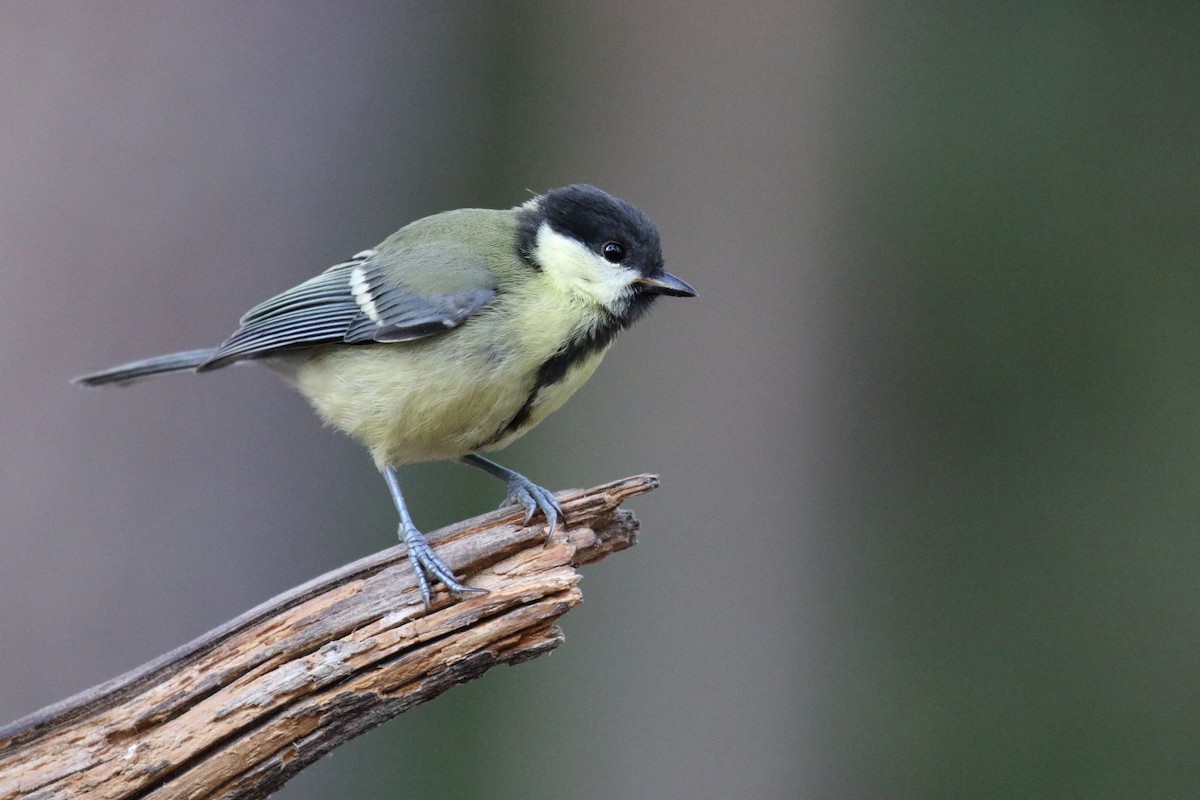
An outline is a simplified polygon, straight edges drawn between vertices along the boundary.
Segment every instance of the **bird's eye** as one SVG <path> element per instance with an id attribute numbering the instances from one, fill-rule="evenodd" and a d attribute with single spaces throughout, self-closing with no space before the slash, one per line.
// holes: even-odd
<path id="1" fill-rule="evenodd" d="M 627 255 L 625 246 L 615 241 L 611 241 L 604 244 L 602 248 L 603 257 L 608 261 L 612 263 L 619 263 L 625 260 Z"/>

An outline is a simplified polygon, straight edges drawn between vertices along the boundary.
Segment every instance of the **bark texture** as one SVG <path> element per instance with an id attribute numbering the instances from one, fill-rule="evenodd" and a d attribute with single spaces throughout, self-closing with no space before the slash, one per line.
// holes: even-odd
<path id="1" fill-rule="evenodd" d="M 394 547 L 334 571 L 280 595 L 198 639 L 131 672 L 0 729 L 0 798 L 109 798 L 116 800 L 183 798 L 264 798 L 299 770 L 347 740 L 499 664 L 525 661 L 557 647 L 564 639 L 555 621 L 581 601 L 576 567 L 635 544 L 637 520 L 619 504 L 656 487 L 657 477 L 643 474 L 587 490 L 559 494 L 569 525 L 547 544 L 545 524 L 523 527 L 519 510 L 504 510 L 456 524 L 428 536 L 443 558 L 468 583 L 489 593 L 456 601 L 440 589 L 430 611 L 425 609 L 402 547 Z"/>

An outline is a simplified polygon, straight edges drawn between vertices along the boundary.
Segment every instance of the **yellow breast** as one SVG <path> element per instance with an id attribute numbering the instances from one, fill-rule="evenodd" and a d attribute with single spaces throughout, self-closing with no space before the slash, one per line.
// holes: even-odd
<path id="1" fill-rule="evenodd" d="M 318 350 L 295 370 L 293 381 L 325 421 L 366 444 L 378 466 L 454 458 L 482 449 L 495 449 L 510 443 L 564 403 L 595 371 L 607 347 L 577 360 L 557 382 L 535 389 L 539 367 L 561 349 L 586 317 L 587 308 L 532 279 L 522 287 L 477 314 L 459 328 L 412 342 L 331 347 Z M 507 429 L 518 413 L 523 415 L 520 426 Z"/>

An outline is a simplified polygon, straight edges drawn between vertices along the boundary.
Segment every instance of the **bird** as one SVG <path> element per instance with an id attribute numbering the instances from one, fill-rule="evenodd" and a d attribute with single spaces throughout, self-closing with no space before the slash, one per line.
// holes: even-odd
<path id="1" fill-rule="evenodd" d="M 456 599 L 484 591 L 460 582 L 411 520 L 396 468 L 410 463 L 456 459 L 505 481 L 508 503 L 522 506 L 527 525 L 539 510 L 546 518 L 551 538 L 563 511 L 553 493 L 481 454 L 508 446 L 558 408 L 592 375 L 618 334 L 642 317 L 660 296 L 695 297 L 695 289 L 665 269 L 658 228 L 636 207 L 592 185 L 573 184 L 545 192 L 509 209 L 462 208 L 414 220 L 380 243 L 249 309 L 223 344 L 123 364 L 73 379 L 80 386 L 127 385 L 158 374 L 188 371 L 203 373 L 241 362 L 259 362 L 292 383 L 325 422 L 364 444 L 383 477 L 400 518 L 399 531 L 427 609 L 439 580 Z"/>

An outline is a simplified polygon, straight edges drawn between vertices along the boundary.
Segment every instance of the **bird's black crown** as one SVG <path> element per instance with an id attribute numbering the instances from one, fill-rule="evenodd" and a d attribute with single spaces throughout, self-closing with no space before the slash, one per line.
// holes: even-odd
<path id="1" fill-rule="evenodd" d="M 545 221 L 555 231 L 578 241 L 597 254 L 604 256 L 605 245 L 615 242 L 626 250 L 621 264 L 644 275 L 651 275 L 663 270 L 663 260 L 659 235 L 656 227 L 638 208 L 591 185 L 575 184 L 546 192 L 522 217 L 519 248 L 528 261 L 540 225 Z"/>

